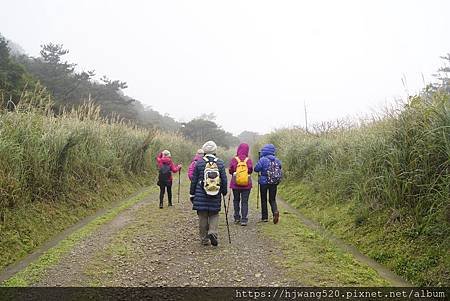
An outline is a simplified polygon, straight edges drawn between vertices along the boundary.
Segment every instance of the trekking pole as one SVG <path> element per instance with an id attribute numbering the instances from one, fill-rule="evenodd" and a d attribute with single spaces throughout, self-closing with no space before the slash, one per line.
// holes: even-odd
<path id="1" fill-rule="evenodd" d="M 260 178 L 260 174 L 258 171 L 258 182 L 257 197 L 257 209 L 259 209 L 259 200 L 260 188 L 260 184 L 259 182 Z M 259 150 L 258 155 L 258 161 L 259 161 L 261 157 L 261 153 Z"/>
<path id="2" fill-rule="evenodd" d="M 228 213 L 226 204 L 225 200 L 225 196 L 223 196 L 223 200 L 225 212 L 225 216 L 226 220 L 227 229 L 229 241 L 230 245 L 231 243 L 231 239 L 229 227 L 228 217 Z"/>
<path id="3" fill-rule="evenodd" d="M 230 203 L 231 195 L 231 191 L 228 196 L 228 208 L 230 208 Z"/>
<path id="4" fill-rule="evenodd" d="M 180 192 L 181 176 L 181 167 L 178 172 L 179 174 L 178 189 L 178 203 L 180 203 Z"/>
<path id="5" fill-rule="evenodd" d="M 257 209 L 259 209 L 259 195 L 260 191 L 259 178 L 259 172 L 258 175 L 258 184 L 257 188 L 258 186 L 257 191 Z"/>

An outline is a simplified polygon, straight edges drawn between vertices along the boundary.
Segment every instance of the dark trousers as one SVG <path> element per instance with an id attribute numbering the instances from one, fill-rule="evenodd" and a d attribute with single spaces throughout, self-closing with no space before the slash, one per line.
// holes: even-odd
<path id="1" fill-rule="evenodd" d="M 269 202 L 271 207 L 272 215 L 276 212 L 278 212 L 276 200 L 277 186 L 276 184 L 261 184 L 260 187 L 261 199 L 262 219 L 268 219 L 267 195 L 268 194 L 269 196 Z"/>
<path id="2" fill-rule="evenodd" d="M 168 200 L 169 205 L 173 204 L 172 203 L 172 185 L 167 185 L 161 184 L 160 187 L 160 205 L 164 204 L 163 203 L 164 196 L 165 192 L 165 190 L 167 190 Z"/>
<path id="3" fill-rule="evenodd" d="M 234 221 L 248 222 L 248 202 L 250 193 L 250 189 L 233 189 L 233 194 L 234 216 Z"/>

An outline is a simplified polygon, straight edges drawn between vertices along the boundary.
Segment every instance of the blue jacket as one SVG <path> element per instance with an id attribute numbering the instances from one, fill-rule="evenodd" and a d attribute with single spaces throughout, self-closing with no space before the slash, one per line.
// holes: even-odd
<path id="1" fill-rule="evenodd" d="M 257 163 L 254 168 L 254 171 L 259 172 L 261 173 L 259 179 L 259 184 L 263 185 L 267 184 L 267 171 L 269 167 L 269 163 L 274 160 L 279 164 L 281 169 L 281 162 L 276 156 L 275 158 L 276 149 L 274 145 L 272 144 L 265 144 L 261 150 L 261 157 Z"/>
<path id="2" fill-rule="evenodd" d="M 190 195 L 194 195 L 193 210 L 201 211 L 218 212 L 221 210 L 221 196 L 227 194 L 227 178 L 226 173 L 225 166 L 223 161 L 219 159 L 217 163 L 219 170 L 221 181 L 221 190 L 219 194 L 215 196 L 207 195 L 203 187 L 204 170 L 206 166 L 206 160 L 199 160 L 196 165 L 194 170 L 190 188 Z M 211 155 L 205 155 L 206 157 Z"/>

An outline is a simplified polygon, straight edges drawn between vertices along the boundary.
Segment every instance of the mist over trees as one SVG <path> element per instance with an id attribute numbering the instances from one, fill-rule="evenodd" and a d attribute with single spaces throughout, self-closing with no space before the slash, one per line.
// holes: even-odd
<path id="1" fill-rule="evenodd" d="M 53 95 L 55 112 L 59 112 L 62 108 L 67 107 L 78 106 L 87 101 L 92 101 L 101 105 L 102 111 L 102 115 L 109 116 L 116 114 L 126 120 L 137 121 L 137 112 L 133 104 L 135 100 L 125 95 L 121 90 L 127 87 L 126 83 L 118 80 L 111 80 L 104 76 L 99 82 L 94 80 L 95 70 L 77 72 L 75 71 L 77 64 L 67 62 L 64 57 L 69 51 L 60 44 L 49 43 L 41 46 L 40 57 L 35 58 L 24 55 L 19 56 L 15 59 L 26 68 L 28 72 L 42 83 L 49 91 Z"/>
<path id="2" fill-rule="evenodd" d="M 54 102 L 53 109 L 55 114 L 59 114 L 65 108 L 77 107 L 89 101 L 101 106 L 101 114 L 106 117 L 117 116 L 122 119 L 146 128 L 157 128 L 167 131 L 180 132 L 187 138 L 198 143 L 213 139 L 219 145 L 227 148 L 237 146 L 239 139 L 221 128 L 214 121 L 216 117 L 213 113 L 202 115 L 186 123 L 180 123 L 168 115 L 164 115 L 137 100 L 126 95 L 123 91 L 128 87 L 126 82 L 104 76 L 97 80 L 95 70 L 77 71 L 77 64 L 66 61 L 65 56 L 70 52 L 61 44 L 50 43 L 41 45 L 40 57 L 29 57 L 19 45 L 7 40 L 0 35 L 0 96 L 4 107 L 11 97 L 10 105 L 16 104 L 20 101 L 21 95 L 25 90 L 33 91 L 39 83 L 44 86 Z"/>
<path id="3" fill-rule="evenodd" d="M 38 84 L 38 81 L 31 76 L 22 65 L 14 61 L 13 57 L 10 54 L 10 50 L 8 46 L 8 41 L 0 35 L 0 106 L 10 109 L 17 105 L 21 96 L 24 91 L 28 90 L 33 91 Z"/>
<path id="4" fill-rule="evenodd" d="M 238 135 L 238 138 L 240 142 L 244 142 L 250 145 L 251 146 L 253 146 L 256 142 L 261 136 L 261 135 L 255 132 L 249 131 L 243 131 L 242 133 Z"/>
<path id="5" fill-rule="evenodd" d="M 182 124 L 181 133 L 187 138 L 195 142 L 200 143 L 209 140 L 214 140 L 217 145 L 225 147 L 230 147 L 238 145 L 239 139 L 228 132 L 220 128 L 214 121 L 200 118 L 197 118 Z"/>
<path id="6" fill-rule="evenodd" d="M 450 76 L 449 78 L 450 70 L 450 54 L 449 52 L 446 56 L 442 56 L 441 59 L 445 60 L 444 61 L 445 66 L 438 69 L 438 73 L 433 75 L 440 82 L 431 85 L 432 90 L 436 90 L 440 89 L 450 93 Z"/>

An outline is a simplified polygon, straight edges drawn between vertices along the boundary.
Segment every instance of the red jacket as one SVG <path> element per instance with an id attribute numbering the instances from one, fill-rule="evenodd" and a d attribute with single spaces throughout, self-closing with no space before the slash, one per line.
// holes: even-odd
<path id="1" fill-rule="evenodd" d="M 159 169 L 161 168 L 163 164 L 165 164 L 169 165 L 172 172 L 175 173 L 181 170 L 181 165 L 175 165 L 172 160 L 171 157 L 166 157 L 161 154 L 163 153 L 161 153 L 156 157 L 158 168 Z M 169 179 L 169 180 L 172 184 L 173 179 L 172 174 L 170 174 Z"/>

